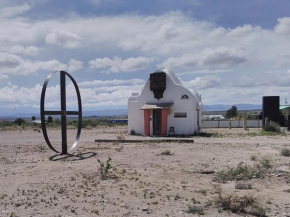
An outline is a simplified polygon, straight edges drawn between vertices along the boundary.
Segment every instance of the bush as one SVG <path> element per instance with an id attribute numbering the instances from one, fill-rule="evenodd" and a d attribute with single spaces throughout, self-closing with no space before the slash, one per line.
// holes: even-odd
<path id="1" fill-rule="evenodd" d="M 216 205 L 224 209 L 224 210 L 228 210 L 234 213 L 249 213 L 256 216 L 260 217 L 264 217 L 267 216 L 266 213 L 266 208 L 261 205 L 257 198 L 252 195 L 249 195 L 239 196 L 235 194 L 226 194 L 222 192 L 220 187 L 216 186 L 217 191 L 218 195 L 215 199 L 214 201 Z"/>
<path id="2" fill-rule="evenodd" d="M 236 181 L 243 180 L 248 180 L 256 178 L 262 178 L 269 169 L 273 167 L 273 166 L 270 159 L 264 158 L 258 163 L 253 166 L 250 166 L 246 165 L 242 162 L 237 165 L 237 167 L 231 168 L 229 168 L 225 170 L 219 171 L 215 171 L 215 180 L 218 182 L 226 183 L 224 182 L 229 181 L 238 180 Z"/>
<path id="3" fill-rule="evenodd" d="M 47 123 L 52 123 L 53 121 L 53 120 L 52 116 L 48 116 Z"/>
<path id="4" fill-rule="evenodd" d="M 244 182 L 238 182 L 237 184 L 236 182 L 235 188 L 238 189 L 252 189 L 252 184 Z"/>
<path id="5" fill-rule="evenodd" d="M 189 206 L 187 211 L 185 212 L 189 213 L 194 214 L 204 215 L 204 211 L 203 207 L 199 206 Z"/>
<path id="6" fill-rule="evenodd" d="M 267 132 L 270 132 L 281 133 L 280 126 L 279 124 L 273 122 L 269 122 L 267 126 L 265 126 L 263 130 Z"/>
<path id="7" fill-rule="evenodd" d="M 20 127 L 23 123 L 24 124 L 27 122 L 25 120 L 21 118 L 17 118 L 14 122 L 14 123 L 19 125 Z"/>
<path id="8" fill-rule="evenodd" d="M 286 148 L 283 148 L 281 151 L 281 155 L 283 156 L 290 157 L 290 149 Z"/>
<path id="9" fill-rule="evenodd" d="M 106 165 L 98 159 L 97 161 L 99 162 L 100 166 L 99 171 L 101 175 L 101 179 L 104 180 L 108 179 L 109 170 L 112 168 L 111 163 L 112 159 L 109 157 L 110 158 L 106 161 Z"/>
<path id="10" fill-rule="evenodd" d="M 237 107 L 236 106 L 232 106 L 232 108 L 228 110 L 227 109 L 226 118 L 228 118 L 229 119 L 238 115 L 237 111 Z"/>

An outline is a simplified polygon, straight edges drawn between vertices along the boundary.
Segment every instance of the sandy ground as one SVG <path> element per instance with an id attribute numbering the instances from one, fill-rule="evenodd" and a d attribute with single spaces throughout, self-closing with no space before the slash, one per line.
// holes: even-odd
<path id="1" fill-rule="evenodd" d="M 258 131 L 258 129 L 252 129 L 248 132 L 241 129 L 208 129 L 203 132 L 220 134 L 222 138 L 213 138 L 195 137 L 195 144 L 181 143 L 153 143 L 149 141 L 144 143 L 94 143 L 95 139 L 115 139 L 118 135 L 122 135 L 126 138 L 141 139 L 146 137 L 126 135 L 126 127 L 103 128 L 82 130 L 81 140 L 74 156 L 57 156 L 46 145 L 41 132 L 32 129 L 8 131 L 0 131 L 0 216 L 117 216 L 200 216 L 186 212 L 189 206 L 203 207 L 205 216 L 223 217 L 232 216 L 252 216 L 248 214 L 236 214 L 222 209 L 213 203 L 218 194 L 214 186 L 218 184 L 215 180 L 215 174 L 211 172 L 237 166 L 241 161 L 250 166 L 260 159 L 266 158 L 270 159 L 274 168 L 263 178 L 248 180 L 254 189 L 246 190 L 235 189 L 236 180 L 219 184 L 225 193 L 234 193 L 238 195 L 252 194 L 268 209 L 268 216 L 290 216 L 290 190 L 290 157 L 284 157 L 280 155 L 280 150 L 284 147 L 290 148 L 289 141 L 289 136 L 247 136 L 248 133 Z M 109 170 L 108 179 L 102 181 L 99 169 L 100 165 L 97 160 L 105 163 L 110 156 L 113 168 Z M 60 148 L 60 130 L 49 130 L 49 135 L 56 148 Z M 76 130 L 72 129 L 68 133 L 71 144 L 76 134 Z M 161 155 L 165 150 L 169 150 L 174 155 Z M 256 161 L 251 160 L 253 156 L 257 157 Z"/>

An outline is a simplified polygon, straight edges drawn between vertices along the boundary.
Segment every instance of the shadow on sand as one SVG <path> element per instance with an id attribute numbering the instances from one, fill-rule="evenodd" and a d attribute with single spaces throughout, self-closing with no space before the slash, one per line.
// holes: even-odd
<path id="1" fill-rule="evenodd" d="M 93 157 L 97 155 L 97 153 L 93 152 L 85 152 L 87 153 L 82 153 L 74 155 L 75 154 L 65 154 L 67 155 L 58 154 L 54 155 L 49 158 L 50 161 L 67 161 L 65 162 L 76 161 L 85 160 Z"/>

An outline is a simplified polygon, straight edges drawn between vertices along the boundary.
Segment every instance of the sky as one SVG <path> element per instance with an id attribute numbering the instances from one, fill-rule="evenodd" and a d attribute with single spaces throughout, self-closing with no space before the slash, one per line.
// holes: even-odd
<path id="1" fill-rule="evenodd" d="M 127 98 L 133 92 L 140 92 L 152 72 L 166 68 L 173 71 L 187 88 L 193 89 L 202 95 L 202 101 L 204 105 L 223 104 L 233 105 L 245 103 L 254 104 L 262 104 L 262 96 L 278 95 L 282 104 L 290 100 L 290 0 L 284 0 L 178 0 L 71 0 L 0 0 L 0 113 L 38 112 L 42 87 L 47 76 L 54 71 L 63 70 L 69 72 L 75 79 L 79 85 L 84 110 L 89 111 L 127 108 Z M 46 110 L 60 110 L 59 76 L 54 76 L 48 86 L 46 98 Z M 73 109 L 77 106 L 75 91 L 72 84 L 68 81 L 67 90 L 67 109 Z"/>

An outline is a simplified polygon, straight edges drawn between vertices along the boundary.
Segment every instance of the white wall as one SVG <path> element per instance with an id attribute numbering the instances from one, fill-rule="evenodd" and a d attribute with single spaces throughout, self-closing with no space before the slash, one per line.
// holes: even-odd
<path id="1" fill-rule="evenodd" d="M 167 132 L 169 131 L 170 127 L 174 127 L 176 134 L 192 134 L 198 131 L 197 122 L 197 109 L 200 109 L 199 122 L 201 126 L 201 114 L 202 108 L 199 108 L 200 98 L 184 87 L 176 77 L 171 75 L 172 72 L 164 70 L 166 73 L 166 89 L 163 94 L 163 98 L 159 100 L 155 99 L 153 91 L 150 91 L 150 80 L 148 79 L 140 95 L 133 94 L 129 97 L 128 102 L 128 132 L 134 129 L 136 134 L 144 134 L 144 111 L 139 109 L 146 103 L 155 103 L 170 102 L 174 102 L 174 103 L 170 110 L 167 121 Z M 183 112 L 187 113 L 187 118 L 174 118 L 174 112 Z M 150 133 L 152 136 L 153 130 L 152 123 L 153 119 L 151 115 L 150 128 Z M 180 99 L 184 94 L 188 95 L 189 99 Z"/>
<path id="2" fill-rule="evenodd" d="M 202 123 L 202 127 L 205 128 L 229 128 L 229 122 L 231 122 L 231 127 L 234 128 L 243 128 L 243 120 L 230 120 L 232 121 L 226 120 L 221 120 L 219 121 L 203 121 Z M 262 120 L 247 120 L 247 128 L 262 128 Z"/>

